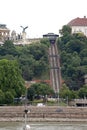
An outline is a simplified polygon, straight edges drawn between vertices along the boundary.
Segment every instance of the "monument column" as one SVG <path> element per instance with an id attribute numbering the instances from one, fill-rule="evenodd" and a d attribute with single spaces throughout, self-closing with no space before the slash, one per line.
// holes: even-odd
<path id="1" fill-rule="evenodd" d="M 29 27 L 27 26 L 25 27 L 21 26 L 19 27 L 23 28 L 22 34 L 22 38 L 24 43 L 26 42 L 26 34 L 25 30 Z"/>

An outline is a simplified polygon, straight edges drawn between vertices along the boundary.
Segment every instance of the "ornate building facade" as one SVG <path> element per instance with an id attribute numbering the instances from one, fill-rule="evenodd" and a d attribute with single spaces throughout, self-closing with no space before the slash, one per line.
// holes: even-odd
<path id="1" fill-rule="evenodd" d="M 10 37 L 10 31 L 6 26 L 5 24 L 0 24 L 0 41 L 4 41 L 9 39 Z"/>

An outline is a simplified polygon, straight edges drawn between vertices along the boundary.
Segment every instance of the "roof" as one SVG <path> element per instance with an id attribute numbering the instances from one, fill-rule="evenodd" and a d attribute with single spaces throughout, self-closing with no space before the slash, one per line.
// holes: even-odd
<path id="1" fill-rule="evenodd" d="M 70 26 L 87 26 L 87 19 L 85 15 L 83 18 L 80 18 L 78 17 L 72 20 L 67 24 Z"/>
<path id="2" fill-rule="evenodd" d="M 44 35 L 42 36 L 44 37 L 48 37 L 46 38 L 53 37 L 58 37 L 59 35 L 53 33 L 49 33 Z"/>
<path id="3" fill-rule="evenodd" d="M 0 28 L 4 29 L 8 29 L 7 28 L 5 24 L 0 24 Z"/>

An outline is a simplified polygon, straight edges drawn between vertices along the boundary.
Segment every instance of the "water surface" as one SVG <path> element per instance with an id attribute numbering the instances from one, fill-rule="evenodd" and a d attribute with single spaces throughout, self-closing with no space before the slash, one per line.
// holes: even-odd
<path id="1" fill-rule="evenodd" d="M 31 129 L 29 130 L 87 130 L 87 125 L 85 122 L 84 124 L 80 123 L 79 124 L 75 123 L 28 123 L 31 127 Z M 0 130 L 23 130 L 24 123 L 22 122 L 23 123 L 19 122 L 0 122 Z"/>

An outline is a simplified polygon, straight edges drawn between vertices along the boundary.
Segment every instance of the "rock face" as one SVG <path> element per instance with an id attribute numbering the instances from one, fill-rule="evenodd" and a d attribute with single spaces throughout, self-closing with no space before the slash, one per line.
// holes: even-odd
<path id="1" fill-rule="evenodd" d="M 87 107 L 67 107 L 51 106 L 46 106 L 42 107 L 34 106 L 28 106 L 27 108 L 29 111 L 29 113 L 27 113 L 27 120 L 30 121 L 56 121 L 54 122 L 59 121 L 87 121 Z M 25 113 L 24 110 L 25 110 L 24 106 L 1 106 L 0 109 L 0 121 L 24 121 L 24 117 Z"/>

